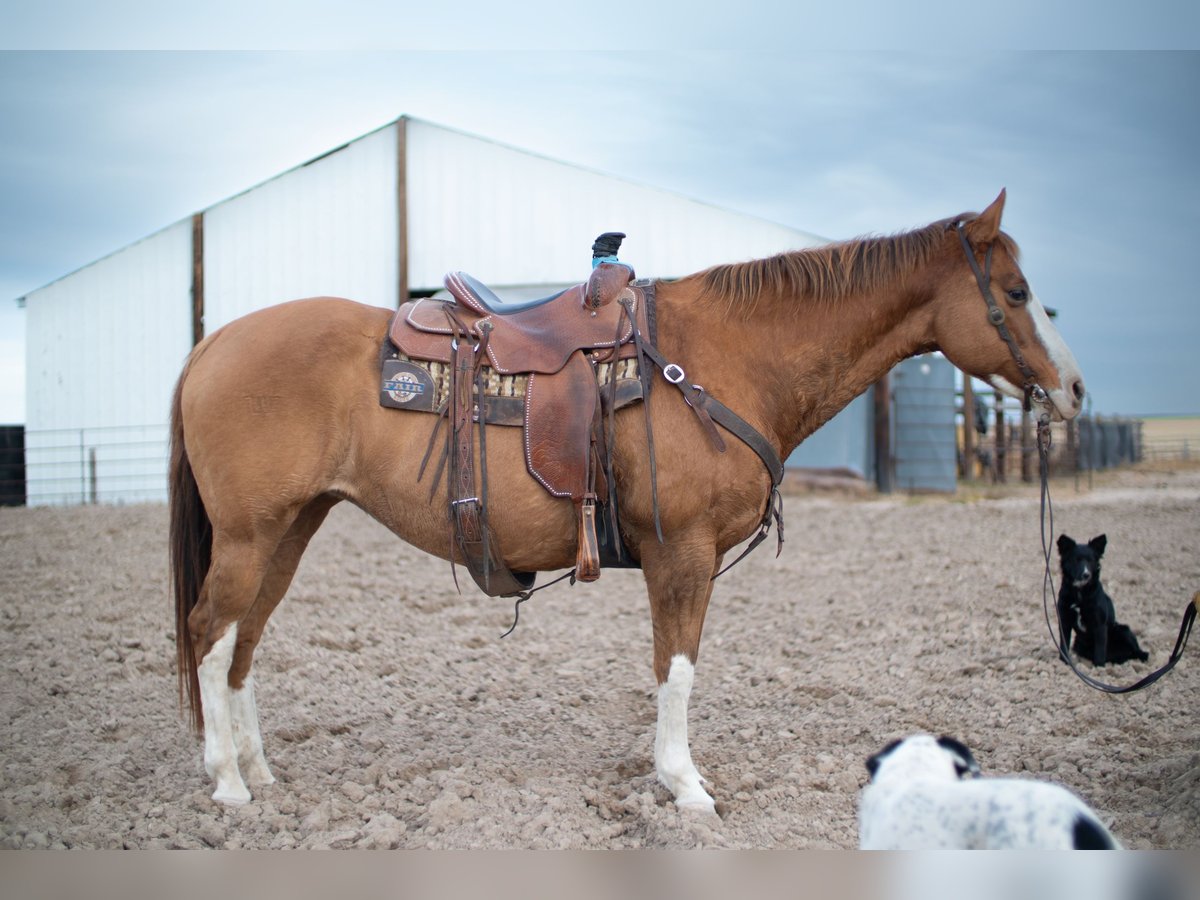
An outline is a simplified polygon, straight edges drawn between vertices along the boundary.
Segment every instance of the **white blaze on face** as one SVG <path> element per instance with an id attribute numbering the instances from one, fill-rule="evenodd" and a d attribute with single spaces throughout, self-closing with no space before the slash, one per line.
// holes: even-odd
<path id="1" fill-rule="evenodd" d="M 1080 411 L 1082 400 L 1075 395 L 1075 384 L 1083 384 L 1080 368 L 1072 353 L 1051 321 L 1042 304 L 1031 290 L 1026 306 L 1034 325 L 1036 338 L 1045 351 L 1058 376 L 1058 386 L 1046 389 L 1057 418 L 1071 418 Z M 986 380 L 997 390 L 1017 398 L 1023 398 L 1023 390 L 999 375 L 991 375 Z"/>

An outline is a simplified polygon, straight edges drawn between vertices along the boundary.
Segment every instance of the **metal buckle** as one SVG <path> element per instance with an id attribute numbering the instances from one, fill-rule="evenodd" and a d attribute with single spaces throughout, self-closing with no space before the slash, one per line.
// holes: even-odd
<path id="1" fill-rule="evenodd" d="M 685 372 L 678 364 L 670 363 L 662 369 L 664 378 L 670 383 L 678 384 L 685 380 Z"/>
<path id="2" fill-rule="evenodd" d="M 697 384 L 692 386 L 694 388 L 696 397 L 701 399 L 701 406 L 705 405 L 702 400 L 705 393 L 705 391 L 702 385 Z M 693 403 L 691 398 L 685 391 L 684 396 L 685 401 L 691 408 L 697 408 L 695 403 Z"/>
<path id="3" fill-rule="evenodd" d="M 453 500 L 449 503 L 453 507 L 465 503 L 472 503 L 479 504 L 479 497 L 469 497 Z"/>

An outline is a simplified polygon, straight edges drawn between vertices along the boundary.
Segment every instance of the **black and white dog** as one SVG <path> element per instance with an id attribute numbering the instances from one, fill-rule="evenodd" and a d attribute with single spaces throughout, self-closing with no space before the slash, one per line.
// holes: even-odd
<path id="1" fill-rule="evenodd" d="M 1064 656 L 1068 651 L 1071 635 L 1075 634 L 1074 651 L 1098 667 L 1109 663 L 1120 664 L 1133 660 L 1146 661 L 1149 655 L 1141 649 L 1133 632 L 1128 626 L 1117 622 L 1113 604 L 1100 582 L 1101 558 L 1106 547 L 1106 535 L 1102 534 L 1092 539 L 1086 544 L 1079 544 L 1063 533 L 1057 540 L 1062 574 L 1057 606 L 1061 632 L 1061 649 Z"/>
<path id="2" fill-rule="evenodd" d="M 866 849 L 918 850 L 929 849 L 1116 849 L 1120 846 L 1096 815 L 1078 798 L 1063 787 L 1051 783 L 1015 778 L 979 778 L 980 767 L 967 747 L 953 738 L 916 735 L 889 744 L 866 761 L 871 781 L 862 791 L 860 805 L 860 848 Z"/>

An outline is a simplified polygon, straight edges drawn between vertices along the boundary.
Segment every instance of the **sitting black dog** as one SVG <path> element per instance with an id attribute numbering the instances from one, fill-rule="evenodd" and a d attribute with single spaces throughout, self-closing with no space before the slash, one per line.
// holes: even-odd
<path id="1" fill-rule="evenodd" d="M 1062 580 L 1057 605 L 1062 638 L 1061 650 L 1065 657 L 1072 632 L 1075 632 L 1074 651 L 1097 667 L 1109 663 L 1120 664 L 1132 660 L 1147 661 L 1148 653 L 1142 651 L 1132 630 L 1127 626 L 1117 622 L 1113 604 L 1100 582 L 1101 559 L 1106 546 L 1106 535 L 1100 535 L 1082 546 L 1063 533 L 1057 541 L 1062 571 Z"/>

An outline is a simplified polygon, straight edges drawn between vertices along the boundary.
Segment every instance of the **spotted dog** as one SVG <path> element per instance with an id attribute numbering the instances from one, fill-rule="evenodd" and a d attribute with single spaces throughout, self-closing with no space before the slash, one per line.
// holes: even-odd
<path id="1" fill-rule="evenodd" d="M 871 780 L 862 793 L 860 805 L 860 848 L 865 849 L 921 850 L 930 849 L 1114 849 L 1120 846 L 1094 813 L 1080 799 L 1062 787 L 1050 783 L 1012 778 L 980 778 L 980 767 L 968 748 L 953 738 L 918 735 L 892 742 L 866 761 Z"/>

